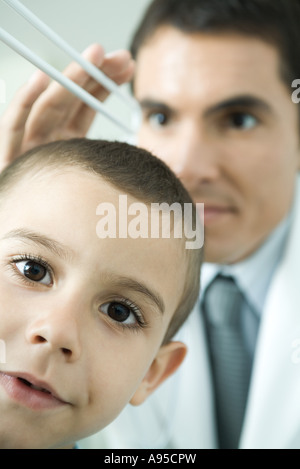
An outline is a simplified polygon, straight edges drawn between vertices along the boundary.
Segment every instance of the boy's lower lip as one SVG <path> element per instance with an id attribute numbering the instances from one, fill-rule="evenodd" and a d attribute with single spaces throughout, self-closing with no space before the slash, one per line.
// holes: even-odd
<path id="1" fill-rule="evenodd" d="M 60 400 L 51 394 L 51 393 L 35 389 L 26 384 L 23 380 L 11 375 L 0 372 L 0 383 L 6 392 L 9 397 L 13 400 L 30 409 L 38 411 L 57 408 L 68 404 Z"/>

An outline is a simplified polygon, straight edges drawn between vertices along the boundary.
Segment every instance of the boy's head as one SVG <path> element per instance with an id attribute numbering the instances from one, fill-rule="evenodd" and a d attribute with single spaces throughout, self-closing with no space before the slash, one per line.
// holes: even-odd
<path id="1" fill-rule="evenodd" d="M 79 139 L 66 142 L 57 142 L 32 150 L 7 169 L 0 177 L 0 338 L 6 345 L 6 363 L 0 363 L 0 447 L 17 448 L 35 448 L 63 446 L 102 428 L 112 421 L 127 403 L 140 404 L 181 363 L 186 351 L 184 344 L 170 340 L 192 308 L 198 295 L 201 250 L 187 250 L 184 238 L 141 237 L 124 235 L 124 199 L 128 208 L 126 223 L 138 233 L 138 224 L 150 222 L 150 210 L 143 212 L 142 207 L 150 209 L 150 203 L 191 204 L 191 200 L 181 184 L 161 161 L 144 151 L 126 144 Z M 98 220 L 112 230 L 112 236 L 101 236 Z M 98 207 L 107 208 L 105 216 Z M 114 221 L 118 225 L 114 236 Z"/>

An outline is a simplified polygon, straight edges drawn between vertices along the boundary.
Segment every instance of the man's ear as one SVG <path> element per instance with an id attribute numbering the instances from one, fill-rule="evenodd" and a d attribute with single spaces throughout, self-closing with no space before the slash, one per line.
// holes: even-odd
<path id="1" fill-rule="evenodd" d="M 187 348 L 182 342 L 171 342 L 161 347 L 157 355 L 153 361 L 146 375 L 130 401 L 131 404 L 135 406 L 139 405 L 144 402 L 151 393 L 167 378 L 174 373 L 184 360 L 187 352 Z"/>

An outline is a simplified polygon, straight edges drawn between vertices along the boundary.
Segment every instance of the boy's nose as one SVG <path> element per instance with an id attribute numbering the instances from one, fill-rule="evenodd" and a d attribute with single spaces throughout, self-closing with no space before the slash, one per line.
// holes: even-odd
<path id="1" fill-rule="evenodd" d="M 26 338 L 29 343 L 33 345 L 39 345 L 43 350 L 47 349 L 49 353 L 60 353 L 63 358 L 69 362 L 74 362 L 81 356 L 82 348 L 80 334 L 80 327 L 74 311 L 73 311 L 66 307 L 55 308 L 54 310 L 42 312 L 28 325 L 26 332 Z"/>

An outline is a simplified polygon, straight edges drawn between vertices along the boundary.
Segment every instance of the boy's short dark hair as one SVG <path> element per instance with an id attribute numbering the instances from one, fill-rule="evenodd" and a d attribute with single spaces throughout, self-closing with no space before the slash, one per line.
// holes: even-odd
<path id="1" fill-rule="evenodd" d="M 34 148 L 17 159 L 0 174 L 0 200 L 11 189 L 27 174 L 34 174 L 46 169 L 73 168 L 79 168 L 99 176 L 120 190 L 149 205 L 153 203 L 166 204 L 180 203 L 184 213 L 184 204 L 189 203 L 193 208 L 193 219 L 196 219 L 196 208 L 186 190 L 174 173 L 159 159 L 147 151 L 123 142 L 111 142 L 103 140 L 92 140 L 81 138 L 54 142 Z M 200 281 L 200 270 L 203 254 L 201 249 L 185 249 L 185 255 L 187 267 L 185 283 L 182 297 L 172 318 L 163 343 L 168 343 L 176 333 L 192 309 L 199 295 Z M 182 244 L 184 250 L 184 238 Z"/>
<path id="2" fill-rule="evenodd" d="M 234 33 L 256 37 L 273 45 L 279 51 L 282 78 L 290 90 L 292 81 L 300 76 L 300 0 L 153 0 L 147 10 L 131 42 L 131 53 L 135 59 L 140 49 L 153 35 L 159 27 L 168 25 L 176 28 L 185 33 L 205 33 L 214 34 Z"/>

